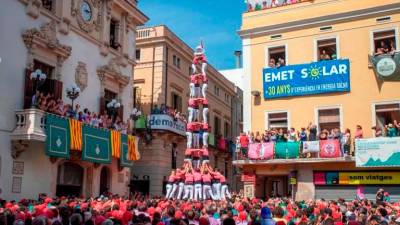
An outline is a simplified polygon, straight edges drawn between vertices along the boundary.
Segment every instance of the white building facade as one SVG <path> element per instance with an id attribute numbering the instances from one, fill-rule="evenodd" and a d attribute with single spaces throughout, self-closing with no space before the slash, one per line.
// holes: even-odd
<path id="1" fill-rule="evenodd" d="M 132 106 L 132 96 L 133 68 L 135 64 L 135 38 L 136 26 L 143 24 L 149 19 L 137 9 L 136 0 L 112 0 L 3 0 L 0 9 L 0 28 L 2 32 L 0 39 L 0 70 L 3 80 L 0 84 L 1 95 L 0 96 L 0 198 L 7 199 L 36 198 L 41 192 L 53 197 L 61 189 L 74 189 L 73 193 L 85 196 L 96 196 L 103 190 L 124 195 L 129 194 L 130 169 L 118 167 L 118 160 L 114 157 L 111 164 L 99 164 L 82 161 L 78 155 L 72 153 L 70 159 L 64 159 L 48 157 L 45 153 L 44 112 L 28 108 L 32 94 L 29 77 L 30 72 L 40 69 L 47 75 L 46 85 L 42 87 L 44 92 L 52 93 L 66 103 L 71 103 L 66 94 L 66 89 L 73 84 L 80 86 L 81 92 L 75 103 L 94 112 L 99 113 L 105 109 L 105 104 L 112 99 L 117 99 L 122 106 L 118 115 L 126 120 Z M 67 177 L 79 177 L 75 180 L 68 181 Z"/>

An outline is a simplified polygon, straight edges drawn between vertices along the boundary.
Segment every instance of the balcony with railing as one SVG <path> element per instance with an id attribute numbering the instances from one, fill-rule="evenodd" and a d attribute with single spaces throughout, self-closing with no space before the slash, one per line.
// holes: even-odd
<path id="1" fill-rule="evenodd" d="M 246 3 L 247 3 L 247 7 L 246 12 L 251 12 L 255 11 L 266 10 L 274 8 L 278 8 L 287 6 L 301 3 L 306 2 L 311 2 L 315 0 L 247 0 Z"/>
<path id="2" fill-rule="evenodd" d="M 33 108 L 31 109 L 20 110 L 16 111 L 16 126 L 10 136 L 12 140 L 31 141 L 37 141 L 44 142 L 46 138 L 45 129 L 45 113 L 38 109 Z"/>

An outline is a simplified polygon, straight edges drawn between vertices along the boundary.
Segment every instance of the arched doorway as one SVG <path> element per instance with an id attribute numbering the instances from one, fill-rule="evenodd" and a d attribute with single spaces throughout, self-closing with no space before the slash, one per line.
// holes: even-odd
<path id="1" fill-rule="evenodd" d="M 102 167 L 100 175 L 100 195 L 110 191 L 110 172 L 108 167 L 104 166 L 105 167 Z"/>
<path id="2" fill-rule="evenodd" d="M 57 179 L 56 195 L 59 196 L 79 196 L 82 194 L 82 190 L 84 173 L 84 169 L 79 165 L 75 163 L 69 162 L 64 162 L 58 166 Z"/>

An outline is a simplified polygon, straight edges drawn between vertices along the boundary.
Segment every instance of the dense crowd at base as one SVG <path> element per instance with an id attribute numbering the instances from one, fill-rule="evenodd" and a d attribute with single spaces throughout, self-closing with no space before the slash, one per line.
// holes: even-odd
<path id="1" fill-rule="evenodd" d="M 233 194 L 231 199 L 226 201 L 215 201 L 211 200 L 201 201 L 170 200 L 163 198 L 155 197 L 151 198 L 137 195 L 131 198 L 124 198 L 117 195 L 111 195 L 85 199 L 81 198 L 68 197 L 53 198 L 45 197 L 36 201 L 24 199 L 18 202 L 13 201 L 9 202 L 0 200 L 0 225 L 115 225 L 222 225 L 355 225 L 400 225 L 400 202 L 392 202 L 381 188 L 376 194 L 376 201 L 360 200 L 346 201 L 342 198 L 335 201 L 329 201 L 324 199 L 301 201 L 294 201 L 289 198 L 271 198 L 264 200 L 255 198 L 251 199 L 245 197 L 241 194 Z"/>
<path id="2" fill-rule="evenodd" d="M 342 153 L 343 156 L 355 154 L 351 146 L 354 140 L 364 138 L 363 129 L 360 125 L 357 125 L 353 135 L 348 127 L 343 133 L 339 128 L 327 129 L 322 129 L 319 133 L 316 125 L 311 123 L 306 127 L 302 127 L 299 131 L 292 127 L 286 131 L 274 128 L 266 130 L 262 133 L 257 131 L 256 133 L 252 132 L 242 133 L 237 137 L 236 142 L 237 152 L 242 157 L 247 157 L 247 151 L 249 144 L 256 143 L 275 142 L 293 142 L 298 141 L 302 142 L 309 141 L 332 140 L 339 140 Z M 400 122 L 394 121 L 385 125 L 383 129 L 377 126 L 371 128 L 374 132 L 374 137 L 396 137 L 400 136 Z"/>

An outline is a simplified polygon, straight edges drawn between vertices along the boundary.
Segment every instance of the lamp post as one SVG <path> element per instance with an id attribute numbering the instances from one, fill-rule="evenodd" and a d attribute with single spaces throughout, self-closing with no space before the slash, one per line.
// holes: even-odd
<path id="1" fill-rule="evenodd" d="M 81 91 L 79 87 L 74 83 L 75 84 L 73 84 L 66 89 L 67 96 L 70 100 L 71 98 L 72 104 L 71 102 L 72 106 L 72 110 L 74 110 L 74 101 L 79 95 Z"/>
<path id="2" fill-rule="evenodd" d="M 115 122 L 116 116 L 116 115 L 118 108 L 122 105 L 114 99 L 108 103 L 107 106 L 107 107 L 110 111 L 112 117 L 112 121 Z"/>
<path id="3" fill-rule="evenodd" d="M 38 69 L 36 70 L 30 74 L 30 78 L 33 82 L 33 89 L 35 98 L 33 102 L 32 103 L 32 107 L 37 107 L 38 99 L 37 99 L 39 96 L 37 94 L 38 89 L 45 81 L 47 77 L 48 76 L 39 69 Z"/>

